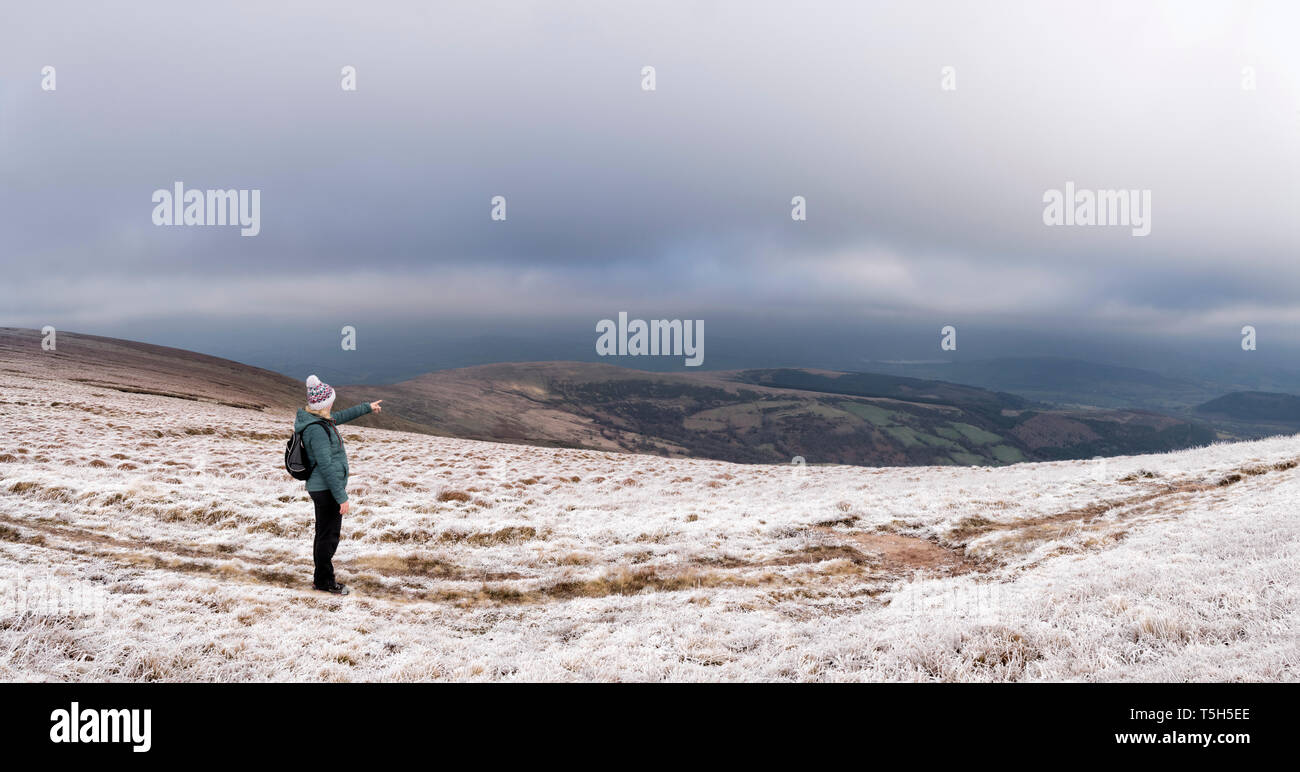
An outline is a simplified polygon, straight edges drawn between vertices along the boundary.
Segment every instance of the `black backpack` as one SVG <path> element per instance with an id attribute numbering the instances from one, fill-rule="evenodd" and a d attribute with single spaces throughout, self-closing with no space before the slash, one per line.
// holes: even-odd
<path id="1" fill-rule="evenodd" d="M 331 425 L 328 421 L 320 420 L 307 425 L 299 432 L 295 432 L 286 444 L 284 463 L 286 471 L 294 478 L 300 480 L 308 480 L 313 473 L 315 465 L 310 459 L 304 441 L 303 434 L 308 427 L 319 424 L 326 427 L 327 435 Z"/>

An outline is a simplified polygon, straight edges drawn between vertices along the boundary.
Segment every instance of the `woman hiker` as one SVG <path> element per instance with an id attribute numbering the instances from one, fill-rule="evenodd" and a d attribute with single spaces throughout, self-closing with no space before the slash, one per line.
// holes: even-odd
<path id="1" fill-rule="evenodd" d="M 295 432 L 301 432 L 305 449 L 315 467 L 305 485 L 315 507 L 314 565 L 314 585 L 315 589 L 342 595 L 348 594 L 348 588 L 335 580 L 332 562 L 340 537 L 341 517 L 350 510 L 346 489 L 349 473 L 345 447 L 336 427 L 372 412 L 380 413 L 382 400 L 345 409 L 332 416 L 331 408 L 335 399 L 335 390 L 312 374 L 306 381 L 308 393 L 307 407 L 298 410 L 295 422 Z"/>

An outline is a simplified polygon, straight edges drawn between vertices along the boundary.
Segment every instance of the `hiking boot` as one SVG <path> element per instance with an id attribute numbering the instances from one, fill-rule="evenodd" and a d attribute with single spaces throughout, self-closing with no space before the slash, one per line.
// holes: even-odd
<path id="1" fill-rule="evenodd" d="M 313 586 L 317 590 L 339 595 L 348 595 L 350 590 L 344 585 L 336 582 L 329 586 L 324 587 L 318 586 Z"/>

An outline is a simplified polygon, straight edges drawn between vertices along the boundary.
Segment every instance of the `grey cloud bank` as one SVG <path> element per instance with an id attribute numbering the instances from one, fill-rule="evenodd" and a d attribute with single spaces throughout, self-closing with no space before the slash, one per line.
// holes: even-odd
<path id="1" fill-rule="evenodd" d="M 935 3 L 395 3 L 372 9 L 332 3 L 231 4 L 203 9 L 147 1 L 126 9 L 53 3 L 16 6 L 0 34 L 0 256 L 0 323 L 112 333 L 164 320 L 210 343 L 226 329 L 300 315 L 326 297 L 338 314 L 321 325 L 405 322 L 422 335 L 448 320 L 549 321 L 558 330 L 586 328 L 618 307 L 652 318 L 757 317 L 796 327 L 857 326 L 867 332 L 914 327 L 928 340 L 948 321 L 999 328 L 1206 342 L 1248 323 L 1268 331 L 1264 341 L 1295 346 L 1300 168 L 1300 50 L 1292 43 L 1300 12 L 1289 3 Z M 238 229 L 155 227 L 151 194 L 178 181 L 198 190 L 260 190 L 260 234 L 239 239 Z M 1045 227 L 1042 195 L 1068 180 L 1084 189 L 1150 190 L 1151 233 L 1133 239 L 1128 228 Z M 498 194 L 509 198 L 509 220 L 492 222 L 488 202 Z M 789 219 L 793 195 L 807 198 L 807 222 Z M 357 91 L 340 89 L 342 66 L 356 66 Z M 641 91 L 641 67 L 656 66 L 656 91 Z M 45 65 L 58 68 L 57 91 L 39 88 Z M 956 91 L 939 87 L 946 65 L 956 70 Z M 1245 66 L 1255 68 L 1255 90 L 1241 87 Z M 710 338 L 710 362 L 724 354 Z"/>

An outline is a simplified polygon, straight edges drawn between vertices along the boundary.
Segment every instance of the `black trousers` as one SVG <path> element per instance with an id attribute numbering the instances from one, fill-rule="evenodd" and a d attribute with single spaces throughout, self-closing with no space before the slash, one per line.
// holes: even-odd
<path id="1" fill-rule="evenodd" d="M 315 506 L 315 532 L 313 549 L 314 567 L 314 585 L 318 588 L 330 588 L 336 582 L 332 562 L 340 538 L 341 520 L 340 506 L 329 490 L 308 492 Z"/>

